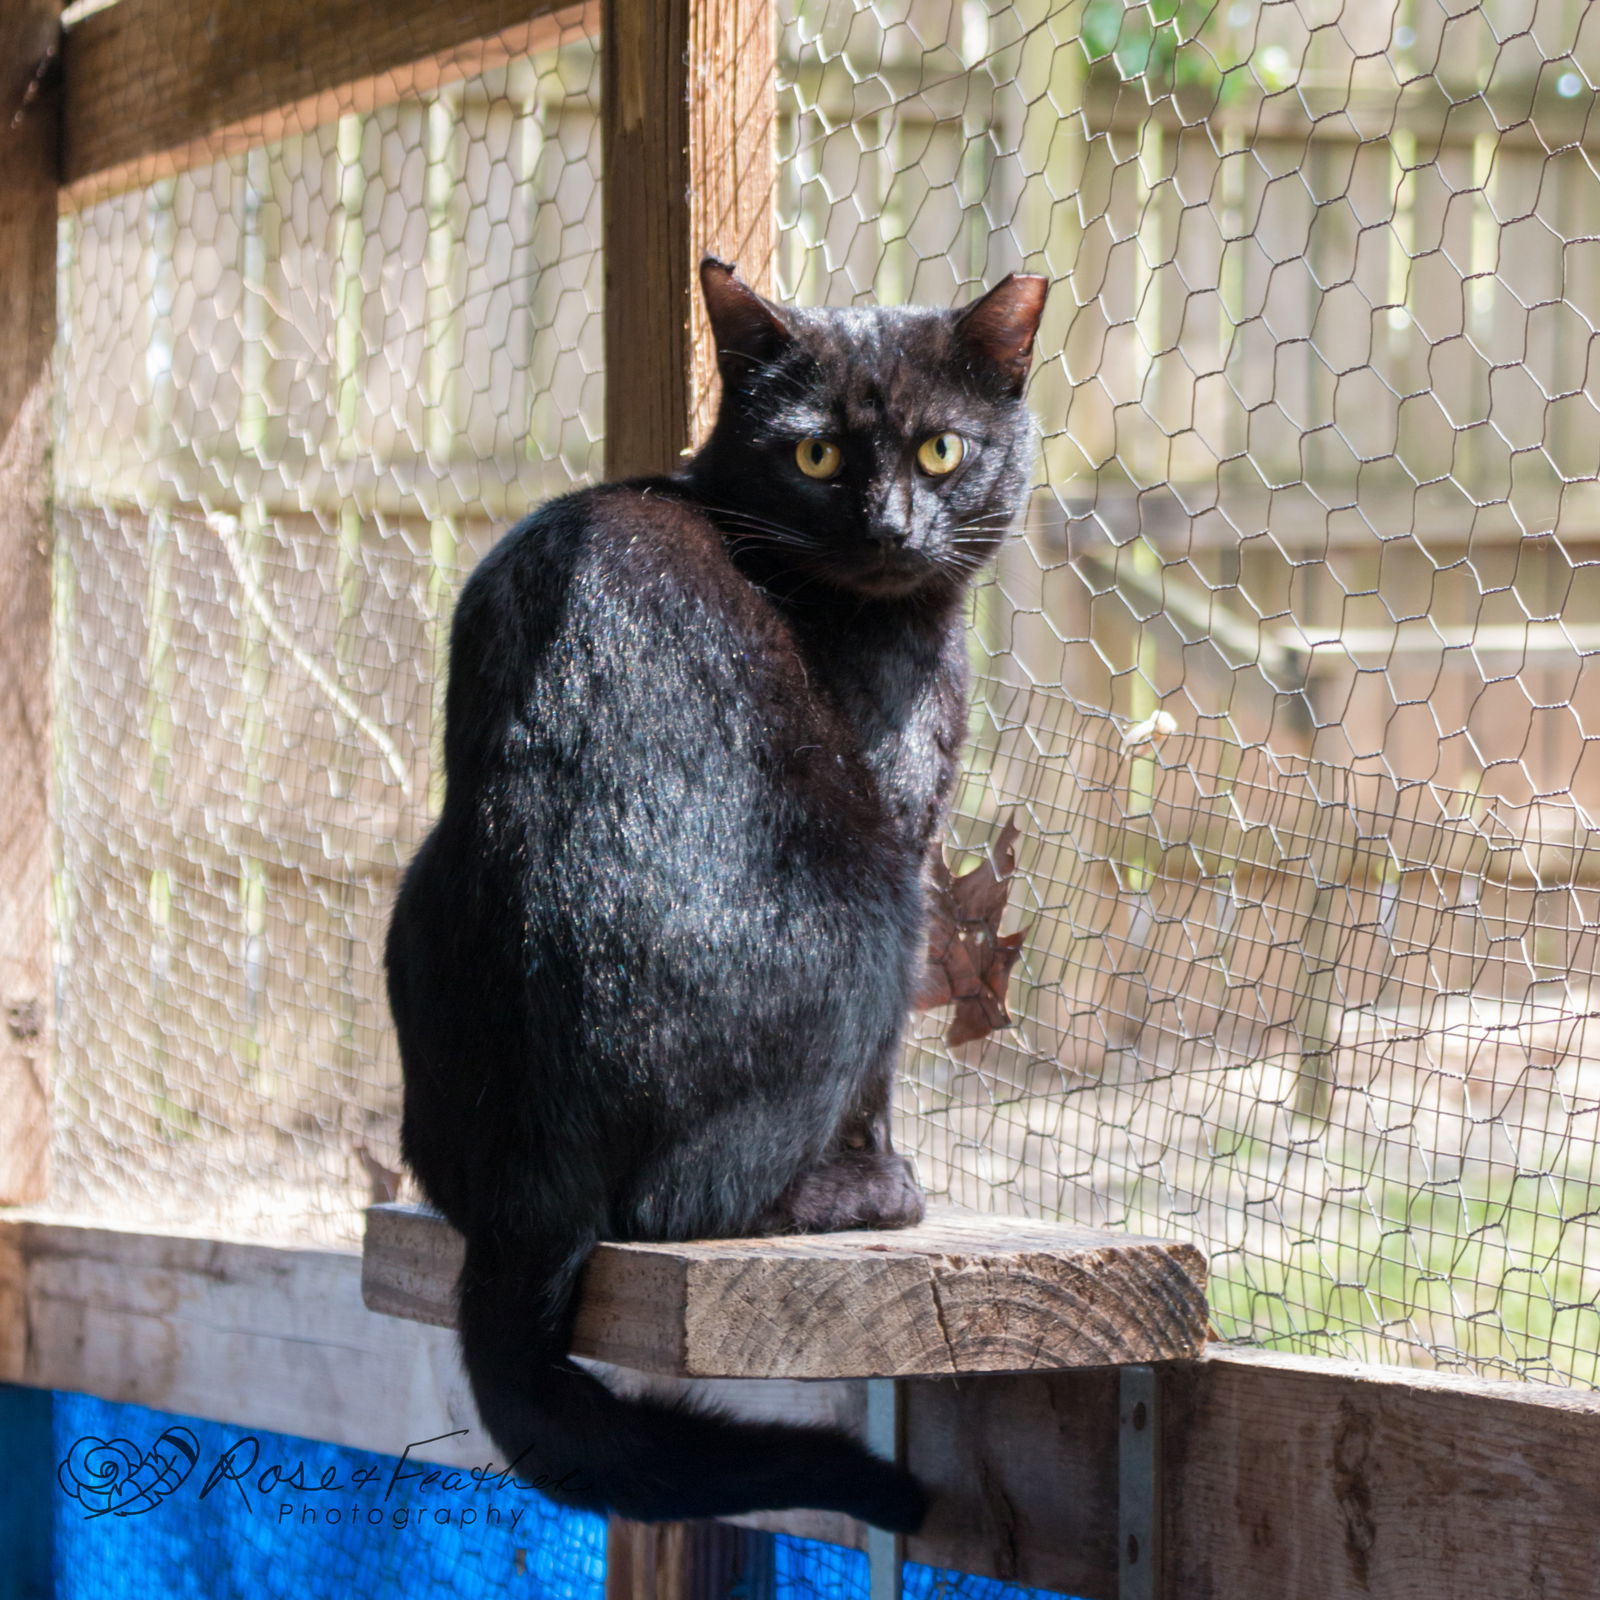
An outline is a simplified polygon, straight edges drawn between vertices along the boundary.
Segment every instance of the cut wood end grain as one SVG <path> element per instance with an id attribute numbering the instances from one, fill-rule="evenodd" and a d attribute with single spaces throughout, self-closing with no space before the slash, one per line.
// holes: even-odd
<path id="1" fill-rule="evenodd" d="M 943 1212 L 915 1229 L 680 1243 L 602 1244 L 586 1269 L 572 1353 L 650 1372 L 692 1377 L 817 1379 L 1045 1371 L 1193 1358 L 1206 1339 L 1205 1262 L 1194 1245 L 1059 1224 Z M 423 1208 L 382 1204 L 369 1209 L 362 1292 L 373 1311 L 451 1326 L 463 1242 L 441 1217 Z"/>

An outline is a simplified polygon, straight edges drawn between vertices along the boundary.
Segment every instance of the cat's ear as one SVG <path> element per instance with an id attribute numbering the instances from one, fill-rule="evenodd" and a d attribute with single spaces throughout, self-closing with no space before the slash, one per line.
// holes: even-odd
<path id="1" fill-rule="evenodd" d="M 1043 276 L 1012 274 L 955 316 L 956 337 L 976 369 L 996 375 L 1010 394 L 1021 395 L 1031 365 L 1033 345 L 1050 283 Z"/>
<path id="2" fill-rule="evenodd" d="M 736 388 L 754 369 L 772 362 L 792 341 L 793 334 L 779 309 L 740 280 L 733 266 L 709 255 L 700 263 L 700 282 L 715 342 L 719 367 L 725 385 Z"/>

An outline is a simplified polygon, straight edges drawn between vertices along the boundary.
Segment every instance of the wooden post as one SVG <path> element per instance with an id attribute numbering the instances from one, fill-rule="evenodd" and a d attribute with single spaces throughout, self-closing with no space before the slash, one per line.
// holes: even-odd
<path id="1" fill-rule="evenodd" d="M 702 436 L 714 413 L 715 357 L 698 294 L 694 269 L 706 251 L 735 261 L 747 282 L 767 288 L 773 247 L 775 32 L 771 0 L 607 0 L 602 19 L 603 190 L 605 271 L 606 471 L 610 478 L 673 469 L 685 447 Z"/>
<path id="2" fill-rule="evenodd" d="M 48 1075 L 53 1015 L 48 903 L 51 882 L 49 816 L 52 521 L 50 493 L 59 131 L 59 0 L 12 0 L 0 14 L 0 351 L 0 589 L 0 1107 L 0 1203 L 40 1199 L 47 1186 L 49 1129 Z"/>
<path id="3" fill-rule="evenodd" d="M 647 1524 L 612 1519 L 607 1530 L 606 1600 L 769 1600 L 773 1590 L 773 1535 L 712 1522 Z"/>

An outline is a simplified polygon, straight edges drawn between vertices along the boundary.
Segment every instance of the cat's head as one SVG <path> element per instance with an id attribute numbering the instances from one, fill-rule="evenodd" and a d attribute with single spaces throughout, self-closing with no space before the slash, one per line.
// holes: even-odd
<path id="1" fill-rule="evenodd" d="M 686 474 L 726 531 L 740 564 L 759 573 L 789 573 L 864 597 L 884 599 L 958 593 L 995 550 L 1021 509 L 1032 460 L 1033 426 L 1022 397 L 1047 288 L 1046 279 L 1014 274 L 959 312 L 923 307 L 797 308 L 775 305 L 745 285 L 728 265 L 709 257 L 701 264 L 701 282 L 718 353 L 723 395 L 716 428 Z"/>

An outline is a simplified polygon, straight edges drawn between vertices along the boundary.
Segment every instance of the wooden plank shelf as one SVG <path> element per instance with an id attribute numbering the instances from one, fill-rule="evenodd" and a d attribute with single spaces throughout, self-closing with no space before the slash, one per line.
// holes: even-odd
<path id="1" fill-rule="evenodd" d="M 1193 1244 L 1018 1219 L 943 1212 L 914 1229 L 678 1243 L 600 1244 L 586 1268 L 572 1353 L 654 1374 L 700 1378 L 830 1379 L 1056 1371 L 1194 1358 L 1206 1339 L 1205 1262 Z M 463 1241 L 441 1217 L 426 1208 L 394 1204 L 368 1210 L 362 1293 L 369 1309 L 436 1325 L 451 1326 Z"/>

